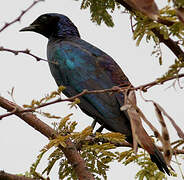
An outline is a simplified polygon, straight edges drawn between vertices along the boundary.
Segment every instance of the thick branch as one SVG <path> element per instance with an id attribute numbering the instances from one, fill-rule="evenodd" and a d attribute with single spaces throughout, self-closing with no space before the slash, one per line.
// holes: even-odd
<path id="1" fill-rule="evenodd" d="M 126 1 L 125 3 L 125 0 L 114 0 L 117 2 L 127 9 L 127 10 L 131 12 L 135 12 L 136 10 L 137 9 L 133 8 L 134 7 L 130 5 L 134 5 L 130 3 L 129 5 Z M 171 26 L 175 23 L 174 22 L 169 20 L 163 19 L 162 17 L 158 17 L 157 22 L 164 25 Z"/>
<path id="2" fill-rule="evenodd" d="M 45 136 L 50 139 L 56 138 L 57 135 L 55 131 L 49 126 L 36 117 L 33 113 L 28 112 L 24 113 L 20 113 L 20 111 L 24 111 L 25 110 L 16 104 L 0 96 L 0 106 L 8 111 L 13 111 L 14 109 L 18 110 L 15 112 L 15 115 L 22 119 L 24 121 L 38 131 Z M 77 175 L 80 180 L 94 180 L 94 178 L 87 168 L 84 161 L 78 152 L 74 144 L 68 139 L 65 143 L 68 145 L 65 148 L 61 146 L 60 147 L 63 152 L 74 169 Z"/>
<path id="3" fill-rule="evenodd" d="M 177 58 L 184 60 L 184 53 L 178 44 L 170 38 L 166 39 L 164 37 L 160 32 L 159 29 L 155 28 L 153 28 L 152 31 L 159 39 L 159 41 L 163 43 L 174 53 Z M 132 12 L 133 12 L 136 10 L 128 4 L 123 0 L 114 0 L 119 3 L 123 6 L 128 10 Z M 167 26 L 171 26 L 175 23 L 174 22 L 159 18 L 158 18 L 157 22 L 163 24 Z"/>
<path id="4" fill-rule="evenodd" d="M 165 44 L 174 54 L 177 58 L 184 61 L 184 53 L 178 44 L 170 38 L 166 39 L 165 39 L 163 34 L 161 34 L 159 30 L 155 28 L 153 28 L 152 31 L 159 39 L 159 41 Z"/>
<path id="5" fill-rule="evenodd" d="M 7 173 L 3 171 L 0 171 L 0 180 L 34 180 L 32 178 L 28 178 L 24 176 L 15 175 Z"/>

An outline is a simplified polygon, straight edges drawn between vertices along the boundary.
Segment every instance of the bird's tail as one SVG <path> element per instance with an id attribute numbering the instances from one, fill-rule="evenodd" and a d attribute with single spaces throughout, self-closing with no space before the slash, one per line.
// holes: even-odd
<path id="1" fill-rule="evenodd" d="M 169 176 L 170 174 L 170 172 L 163 157 L 163 156 L 156 146 L 154 145 L 155 146 L 154 151 L 154 152 L 155 153 L 151 154 L 150 155 L 152 162 L 156 163 L 156 164 L 160 171 L 164 172 L 165 173 L 166 172 Z"/>
<path id="2" fill-rule="evenodd" d="M 166 174 L 170 175 L 170 172 L 167 166 L 167 164 L 162 154 L 159 150 L 155 145 L 152 139 L 151 138 L 144 129 L 141 123 L 138 128 L 138 130 L 135 130 L 135 134 L 134 135 L 137 142 L 137 143 L 149 153 L 152 161 L 153 162 L 157 165 L 158 169 L 164 173 L 168 173 Z"/>
<path id="3" fill-rule="evenodd" d="M 145 149 L 150 155 L 152 162 L 154 162 L 157 166 L 159 170 L 165 173 L 166 172 L 169 176 L 170 174 L 170 172 L 168 168 L 165 160 L 162 154 L 155 145 L 153 141 L 149 135 L 147 133 L 142 126 L 142 125 L 141 126 L 138 130 L 139 132 L 135 134 L 138 143 L 139 143 L 141 147 Z"/>
<path id="4" fill-rule="evenodd" d="M 136 146 L 137 144 L 137 143 L 149 153 L 152 161 L 156 164 L 160 171 L 165 172 L 169 175 L 170 175 L 170 172 L 167 166 L 167 164 L 162 154 L 155 145 L 152 139 L 147 133 L 143 127 L 142 124 L 141 120 L 135 108 L 129 108 L 127 111 L 131 124 L 132 133 L 133 139 L 133 145 Z M 129 97 L 131 99 L 134 105 L 136 105 L 136 100 L 134 92 L 131 94 L 130 92 Z M 135 146 L 134 148 L 136 148 Z"/>

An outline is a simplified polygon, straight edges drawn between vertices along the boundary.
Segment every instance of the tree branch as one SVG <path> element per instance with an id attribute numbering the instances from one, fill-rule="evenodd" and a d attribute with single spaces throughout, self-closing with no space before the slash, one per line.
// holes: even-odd
<path id="1" fill-rule="evenodd" d="M 0 96 L 0 106 L 8 111 L 13 111 L 14 109 L 18 109 L 17 110 L 15 113 L 15 115 L 22 119 L 24 121 L 36 130 L 40 132 L 43 135 L 50 139 L 53 139 L 57 137 L 57 135 L 55 131 L 49 126 L 36 117 L 33 113 L 28 112 L 24 113 L 19 113 L 22 111 L 24 111 L 25 110 L 16 104 Z M 85 162 L 78 152 L 74 144 L 68 139 L 65 142 L 67 146 L 65 148 L 61 146 L 59 146 L 60 148 L 63 152 L 68 160 L 71 164 L 77 175 L 80 180 L 94 180 L 94 178 L 87 168 Z"/>
<path id="2" fill-rule="evenodd" d="M 10 174 L 3 171 L 0 171 L 0 180 L 32 180 L 34 179 L 23 176 Z"/>
<path id="3" fill-rule="evenodd" d="M 21 13 L 17 18 L 12 21 L 8 23 L 5 23 L 3 27 L 0 29 L 0 33 L 8 27 L 13 24 L 17 22 L 20 22 L 21 19 L 24 14 L 26 13 L 33 7 L 38 3 L 42 1 L 45 1 L 43 0 L 34 0 L 32 4 L 26 9 L 21 12 Z"/>
<path id="4" fill-rule="evenodd" d="M 164 38 L 163 34 L 161 34 L 158 28 L 153 28 L 152 31 L 158 38 L 160 42 L 164 43 L 174 54 L 177 58 L 184 61 L 184 53 L 178 44 L 170 38 L 166 39 Z M 123 0 L 114 0 L 119 3 L 128 10 L 132 12 L 133 12 L 137 11 Z M 158 18 L 157 22 L 163 24 L 167 26 L 171 26 L 175 23 L 174 22 L 159 18 Z"/>
<path id="5" fill-rule="evenodd" d="M 127 9 L 128 11 L 133 12 L 137 11 L 134 7 L 133 9 L 133 5 L 132 7 L 130 2 L 130 4 L 126 3 L 129 1 L 125 2 L 125 0 L 114 0 L 117 2 Z M 163 17 L 158 17 L 157 22 L 164 25 L 171 26 L 175 23 L 174 22 L 166 19 L 161 18 Z"/>
<path id="6" fill-rule="evenodd" d="M 184 53 L 178 44 L 170 38 L 166 39 L 164 38 L 163 34 L 160 33 L 159 29 L 155 28 L 153 28 L 152 31 L 159 39 L 159 41 L 165 44 L 174 54 L 177 58 L 184 61 Z"/>
<path id="7" fill-rule="evenodd" d="M 53 101 L 45 103 L 41 103 L 43 104 L 37 106 L 37 107 L 25 109 L 20 110 L 16 109 L 9 110 L 9 113 L 8 113 L 1 115 L 0 114 L 0 119 L 17 113 L 33 112 L 37 109 L 54 104 L 62 102 L 66 102 L 67 101 L 72 102 L 76 100 L 76 98 L 78 98 L 84 95 L 89 94 L 96 94 L 101 93 L 116 92 L 125 91 L 130 90 L 128 91 L 136 90 L 147 91 L 148 89 L 157 85 L 163 84 L 168 81 L 178 78 L 180 78 L 184 77 L 184 74 L 179 74 L 179 75 L 167 78 L 168 79 L 159 80 L 161 81 L 156 80 L 146 84 L 135 87 L 131 86 L 127 84 L 122 86 L 115 86 L 109 89 L 98 90 L 94 90 L 88 91 L 90 90 L 84 90 L 80 93 L 76 95 L 69 98 L 63 99 L 59 98 Z"/>
<path id="8" fill-rule="evenodd" d="M 1 46 L 0 49 L 0 51 L 4 51 L 13 53 L 14 55 L 18 55 L 20 53 L 29 55 L 36 59 L 36 61 L 42 61 L 49 62 L 53 64 L 57 64 L 55 65 L 59 64 L 56 62 L 47 60 L 39 57 L 29 52 L 31 51 L 29 49 L 23 50 L 16 50 L 5 48 Z"/>
<path id="9" fill-rule="evenodd" d="M 175 79 L 178 79 L 184 77 L 184 74 L 180 74 L 178 75 L 174 75 L 176 76 L 169 77 L 165 79 L 156 80 L 146 84 L 139 86 L 135 87 L 135 88 L 132 89 L 134 90 L 139 90 L 139 89 L 145 92 L 149 89 L 157 85 L 161 85 L 168 81 Z"/>

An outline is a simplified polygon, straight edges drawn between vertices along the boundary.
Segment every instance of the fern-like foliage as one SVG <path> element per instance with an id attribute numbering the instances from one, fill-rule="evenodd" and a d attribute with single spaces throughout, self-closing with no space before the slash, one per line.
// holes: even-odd
<path id="1" fill-rule="evenodd" d="M 103 21 L 107 26 L 113 27 L 114 25 L 111 14 L 113 13 L 116 7 L 119 7 L 118 3 L 117 3 L 113 0 L 97 0 L 99 1 L 93 0 L 83 0 L 81 5 L 81 9 L 85 9 L 89 8 L 90 9 L 91 17 L 92 22 L 96 22 L 99 26 Z"/>
<path id="2" fill-rule="evenodd" d="M 162 180 L 166 179 L 165 174 L 159 171 L 157 167 L 150 159 L 149 155 L 145 152 L 140 151 L 137 155 L 135 155 L 133 149 L 125 151 L 120 151 L 119 148 L 117 149 L 116 143 L 121 143 L 125 142 L 125 136 L 120 133 L 116 133 L 112 132 L 103 134 L 99 133 L 93 134 L 91 127 L 87 127 L 81 132 L 76 132 L 75 130 L 77 123 L 70 120 L 71 114 L 61 119 L 59 123 L 53 123 L 55 129 L 58 134 L 56 138 L 50 141 L 41 151 L 37 158 L 36 162 L 31 166 L 30 171 L 26 173 L 30 177 L 40 179 L 47 179 L 43 176 L 49 177 L 50 173 L 55 165 L 59 163 L 58 172 L 59 179 L 76 180 L 78 179 L 71 165 L 68 161 L 59 147 L 59 146 L 66 147 L 65 141 L 69 138 L 76 146 L 82 158 L 84 159 L 89 170 L 97 180 L 107 179 L 107 172 L 110 167 L 110 163 L 116 161 L 124 165 L 127 165 L 131 163 L 134 163 L 140 166 L 141 170 L 137 172 L 135 178 L 140 180 L 145 178 L 148 180 L 152 179 L 155 180 Z M 37 172 L 37 168 L 41 161 L 44 156 L 48 156 L 48 163 L 42 172 Z"/>

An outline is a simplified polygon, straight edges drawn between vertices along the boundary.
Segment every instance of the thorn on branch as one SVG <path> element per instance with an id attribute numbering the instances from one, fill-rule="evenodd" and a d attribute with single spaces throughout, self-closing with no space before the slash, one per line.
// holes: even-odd
<path id="1" fill-rule="evenodd" d="M 27 49 L 26 48 L 25 53 L 29 54 L 31 52 L 29 51 L 31 50 Z"/>

